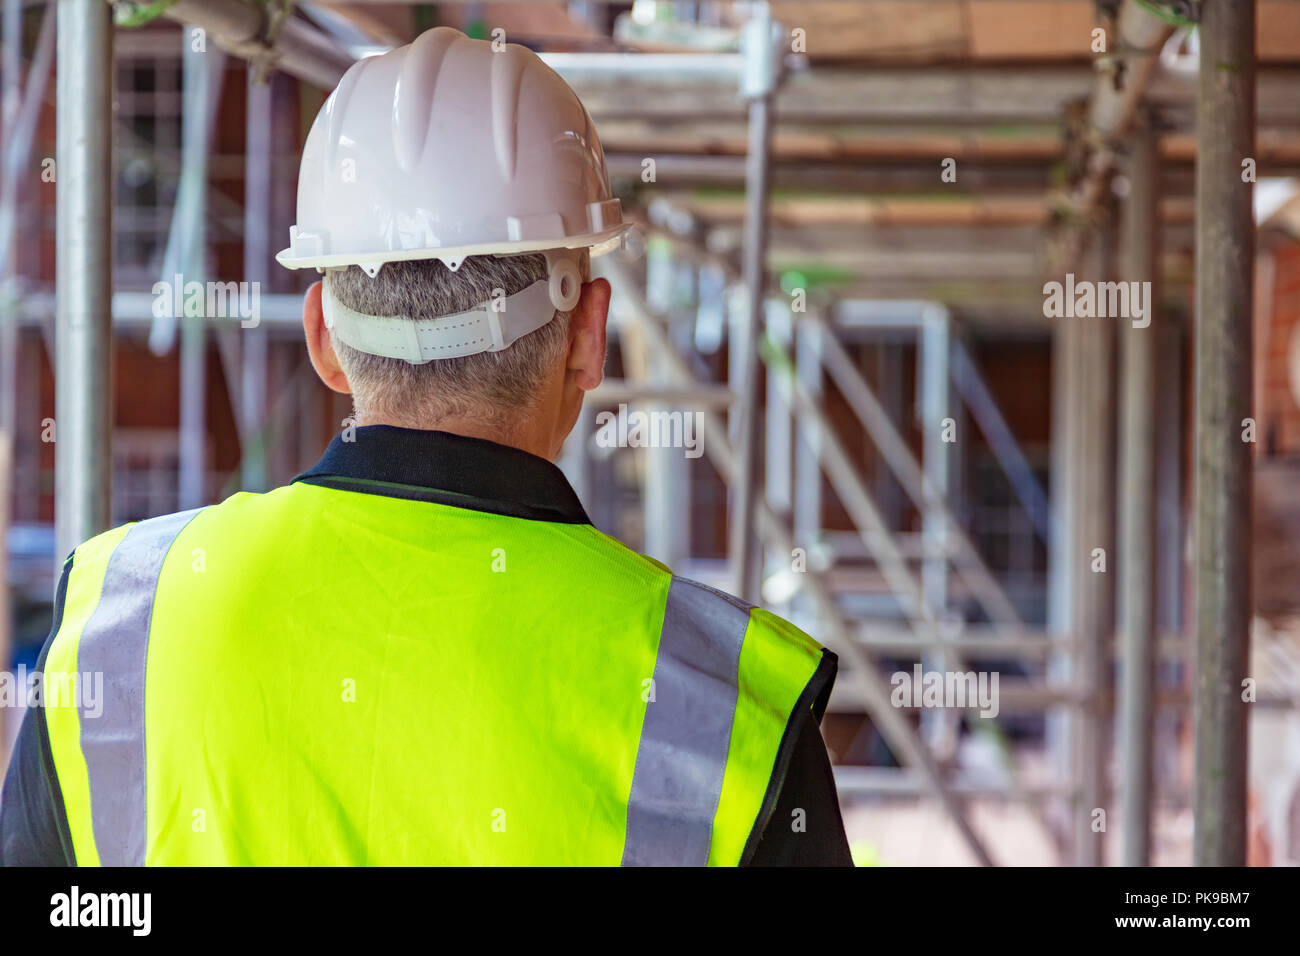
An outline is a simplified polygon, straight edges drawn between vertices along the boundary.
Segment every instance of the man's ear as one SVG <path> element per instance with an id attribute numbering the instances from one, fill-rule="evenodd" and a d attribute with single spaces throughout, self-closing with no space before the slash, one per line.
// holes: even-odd
<path id="1" fill-rule="evenodd" d="M 580 299 L 570 315 L 570 345 L 567 367 L 578 387 L 585 391 L 593 390 L 602 383 L 606 351 L 606 329 L 611 288 L 607 280 L 600 278 L 583 284 Z"/>
<path id="2" fill-rule="evenodd" d="M 303 324 L 310 361 L 318 376 L 327 387 L 339 393 L 350 394 L 351 389 L 332 346 L 329 331 L 325 328 L 322 303 L 323 282 L 318 280 L 307 290 L 304 301 Z"/>

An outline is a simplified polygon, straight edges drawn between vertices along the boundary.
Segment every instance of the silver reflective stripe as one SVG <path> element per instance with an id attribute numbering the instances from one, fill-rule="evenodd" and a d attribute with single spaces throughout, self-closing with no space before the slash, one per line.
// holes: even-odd
<path id="1" fill-rule="evenodd" d="M 93 831 L 102 866 L 143 866 L 146 852 L 145 671 L 150 627 L 156 588 L 163 561 L 177 535 L 201 508 L 144 521 L 130 528 L 109 558 L 99 601 L 82 631 L 78 653 L 78 669 L 81 674 L 103 674 L 102 712 L 92 717 L 82 701 L 80 743 L 88 771 Z"/>
<path id="2" fill-rule="evenodd" d="M 670 585 L 654 673 L 654 700 L 647 704 L 630 794 L 623 866 L 665 865 L 704 866 L 708 861 L 714 819 L 720 796 L 738 693 L 739 656 L 749 618 L 750 605 L 700 584 L 674 577 Z"/>

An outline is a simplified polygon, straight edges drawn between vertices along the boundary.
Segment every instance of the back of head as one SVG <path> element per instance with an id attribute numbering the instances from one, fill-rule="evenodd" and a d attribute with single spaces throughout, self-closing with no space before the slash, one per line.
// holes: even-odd
<path id="1" fill-rule="evenodd" d="M 482 352 L 416 364 L 397 358 L 367 353 L 354 348 L 332 334 L 332 344 L 353 391 L 353 398 L 359 420 L 381 420 L 410 427 L 450 418 L 471 419 L 504 429 L 509 416 L 531 409 L 548 375 L 563 361 L 567 347 L 570 312 L 557 310 L 552 319 L 503 350 Z M 328 271 L 329 294 L 342 306 L 367 316 L 400 316 L 417 323 L 465 312 L 513 295 L 547 278 L 547 259 L 539 253 L 514 256 L 471 256 L 454 272 L 437 259 L 390 262 L 372 279 L 358 266 Z"/>

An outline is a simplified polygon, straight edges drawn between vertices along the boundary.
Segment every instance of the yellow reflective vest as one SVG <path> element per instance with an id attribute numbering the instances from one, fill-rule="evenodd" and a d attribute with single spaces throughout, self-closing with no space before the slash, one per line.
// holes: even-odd
<path id="1" fill-rule="evenodd" d="M 67 684 L 103 674 L 101 701 L 51 700 L 45 711 L 50 753 L 62 794 L 73 851 L 78 864 L 388 865 L 419 864 L 733 865 L 743 861 L 766 822 L 783 775 L 793 718 L 811 708 L 819 716 L 834 677 L 835 657 L 781 618 L 673 573 L 592 527 L 555 466 L 523 452 L 438 432 L 429 460 L 405 461 L 401 430 L 374 427 L 335 441 L 316 469 L 267 494 L 238 494 L 217 505 L 116 528 L 85 543 L 70 557 L 61 621 L 44 657 L 44 679 Z M 371 464 L 363 476 L 353 465 L 363 454 Z"/>

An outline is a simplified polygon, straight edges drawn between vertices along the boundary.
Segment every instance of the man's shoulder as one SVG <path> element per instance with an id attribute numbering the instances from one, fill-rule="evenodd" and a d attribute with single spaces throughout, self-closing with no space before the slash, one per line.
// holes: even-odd
<path id="1" fill-rule="evenodd" d="M 65 566 L 70 562 L 82 567 L 95 560 L 102 560 L 115 551 L 129 537 L 133 539 L 154 539 L 172 537 L 201 513 L 229 509 L 231 505 L 245 499 L 266 497 L 240 492 L 220 503 L 123 522 L 84 540 L 64 561 Z"/>
<path id="2" fill-rule="evenodd" d="M 714 606 L 720 609 L 725 606 L 747 615 L 756 608 L 756 606 L 720 588 L 701 581 L 674 574 L 672 583 L 685 595 L 689 595 L 689 599 L 704 606 Z"/>
<path id="3" fill-rule="evenodd" d="M 796 624 L 765 608 L 751 603 L 719 587 L 700 581 L 674 574 L 672 580 L 675 596 L 698 612 L 705 615 L 715 614 L 728 616 L 743 615 L 747 620 L 750 634 L 758 633 L 812 654 L 821 654 L 825 648 Z"/>
<path id="4" fill-rule="evenodd" d="M 273 511 L 261 503 L 283 489 L 264 494 L 237 493 L 219 503 L 126 522 L 91 537 L 77 546 L 64 562 L 66 600 L 74 607 L 89 601 L 97 605 L 104 595 L 134 593 L 142 587 L 151 592 L 155 589 L 166 565 L 171 566 L 180 552 L 187 567 L 218 543 L 238 550 L 242 559 L 258 549 L 258 542 L 269 542 L 283 536 L 274 528 Z"/>
<path id="5" fill-rule="evenodd" d="M 590 525 L 554 525 L 585 550 L 590 548 L 594 559 L 591 569 L 603 576 L 608 575 L 632 585 L 659 586 L 666 587 L 673 576 L 671 569 L 658 560 L 635 550 L 620 540 Z"/>

